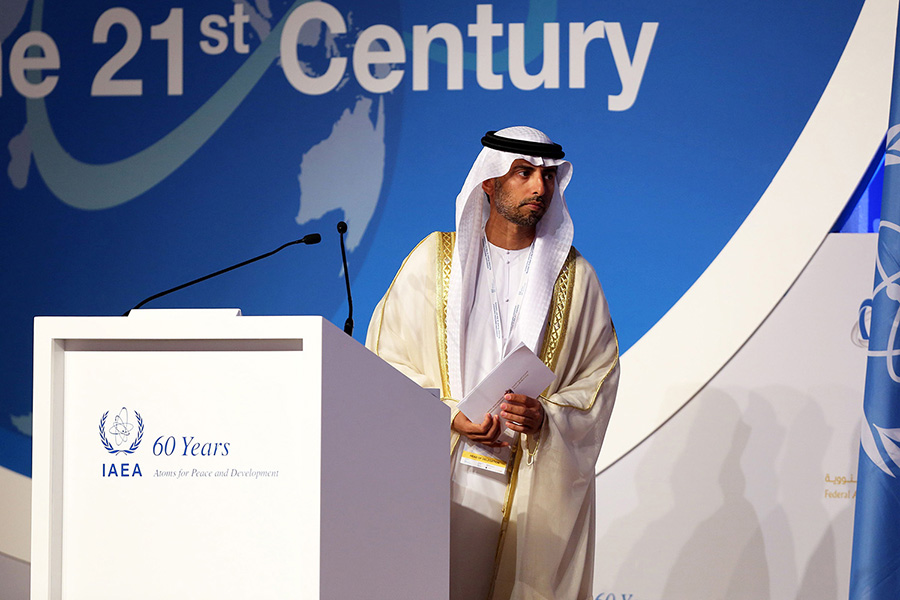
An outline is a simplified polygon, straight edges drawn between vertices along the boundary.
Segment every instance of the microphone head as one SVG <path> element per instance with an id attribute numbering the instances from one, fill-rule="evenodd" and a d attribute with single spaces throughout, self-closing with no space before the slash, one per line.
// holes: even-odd
<path id="1" fill-rule="evenodd" d="M 347 225 L 344 221 L 340 221 L 337 225 L 337 231 L 341 234 L 343 234 L 347 232 Z"/>
<path id="2" fill-rule="evenodd" d="M 316 244 L 321 241 L 321 235 L 317 233 L 313 233 L 307 235 L 302 238 L 302 242 L 308 245 Z"/>

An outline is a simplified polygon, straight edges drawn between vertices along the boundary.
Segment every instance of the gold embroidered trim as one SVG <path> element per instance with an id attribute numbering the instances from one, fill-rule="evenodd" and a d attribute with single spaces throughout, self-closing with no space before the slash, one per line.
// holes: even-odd
<path id="1" fill-rule="evenodd" d="M 514 464 L 507 487 L 505 500 L 503 506 L 503 518 L 501 524 L 501 528 L 496 551 L 490 589 L 487 598 L 492 599 L 497 578 L 499 573 L 504 543 L 508 528 L 510 517 L 510 512 L 517 487 L 517 483 L 522 454 L 519 450 L 521 446 L 521 443 L 515 446 L 512 451 Z"/>
<path id="2" fill-rule="evenodd" d="M 441 376 L 442 397 L 451 397 L 449 382 L 447 346 L 447 327 L 446 329 L 448 297 L 455 232 L 438 232 L 438 239 L 436 269 L 436 281 L 437 285 L 435 303 L 436 308 L 438 353 Z"/>
<path id="3" fill-rule="evenodd" d="M 566 334 L 576 273 L 576 251 L 572 246 L 554 285 L 548 316 L 548 322 L 540 354 L 542 361 L 554 372 L 558 362 L 563 340 Z"/>

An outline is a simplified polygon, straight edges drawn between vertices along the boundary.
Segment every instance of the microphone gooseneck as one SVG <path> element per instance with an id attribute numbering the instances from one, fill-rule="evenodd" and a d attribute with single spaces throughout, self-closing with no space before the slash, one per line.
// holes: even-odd
<path id="1" fill-rule="evenodd" d="M 337 230 L 340 235 L 340 244 L 342 256 L 342 261 L 345 278 L 349 310 L 349 314 L 344 325 L 344 330 L 348 335 L 352 336 L 354 324 L 352 316 L 353 312 L 352 297 L 351 293 L 348 267 L 344 242 L 344 235 L 347 231 L 348 227 L 344 221 L 340 221 L 337 225 Z"/>
<path id="2" fill-rule="evenodd" d="M 122 316 L 127 316 L 131 310 L 139 309 L 146 304 L 151 301 L 193 285 L 220 275 L 257 261 L 268 257 L 292 245 L 301 244 L 313 245 L 321 242 L 321 235 L 317 233 L 311 233 L 300 239 L 286 243 L 274 250 L 204 276 L 156 294 L 145 299 L 140 302 Z"/>

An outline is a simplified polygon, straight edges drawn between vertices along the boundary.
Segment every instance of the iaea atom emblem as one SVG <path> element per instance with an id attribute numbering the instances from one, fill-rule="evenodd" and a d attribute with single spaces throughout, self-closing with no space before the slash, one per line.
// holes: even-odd
<path id="1" fill-rule="evenodd" d="M 140 413 L 134 411 L 137 428 L 135 432 L 135 425 L 129 421 L 129 415 L 126 407 L 122 407 L 118 414 L 114 416 L 113 424 L 107 429 L 106 423 L 109 411 L 105 412 L 100 419 L 99 434 L 104 448 L 110 453 L 115 455 L 121 453 L 130 454 L 137 450 L 142 440 L 144 426 Z M 114 448 L 107 437 L 107 433 L 112 437 L 116 447 Z M 129 442 L 133 433 L 137 434 L 129 446 L 125 447 Z"/>

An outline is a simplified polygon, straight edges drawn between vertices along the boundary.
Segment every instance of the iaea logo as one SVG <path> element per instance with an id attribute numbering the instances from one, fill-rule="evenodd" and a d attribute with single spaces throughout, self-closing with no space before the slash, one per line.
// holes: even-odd
<path id="1" fill-rule="evenodd" d="M 137 450 L 142 440 L 144 428 L 142 417 L 139 412 L 133 411 L 137 427 L 135 431 L 135 424 L 130 422 L 127 407 L 122 407 L 118 414 L 114 416 L 113 422 L 108 429 L 106 423 L 110 411 L 104 412 L 100 420 L 99 431 L 102 444 L 108 452 L 115 455 L 121 453 L 130 454 Z M 107 434 L 111 435 L 116 447 L 110 443 Z M 134 434 L 134 440 L 126 447 L 121 447 L 127 445 Z"/>

